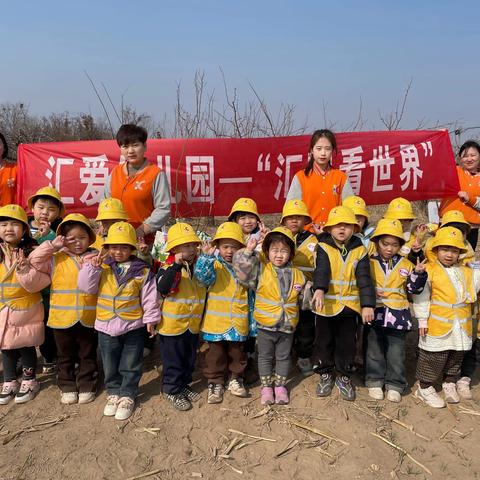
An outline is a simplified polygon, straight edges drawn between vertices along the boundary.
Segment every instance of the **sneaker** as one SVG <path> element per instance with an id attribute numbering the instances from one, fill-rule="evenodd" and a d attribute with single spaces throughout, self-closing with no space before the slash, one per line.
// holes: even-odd
<path id="1" fill-rule="evenodd" d="M 368 388 L 368 395 L 372 398 L 376 400 L 383 400 L 384 396 L 384 394 L 382 388 L 378 387 L 372 387 Z"/>
<path id="2" fill-rule="evenodd" d="M 265 386 L 267 387 L 261 387 L 261 404 L 264 405 L 271 405 L 275 403 L 274 395 L 274 391 L 272 387 Z"/>
<path id="3" fill-rule="evenodd" d="M 326 397 L 330 395 L 332 391 L 334 384 L 334 380 L 332 375 L 328 373 L 320 374 L 320 378 L 316 388 L 316 395 L 319 397 Z"/>
<path id="4" fill-rule="evenodd" d="M 78 393 L 76 392 L 62 392 L 61 394 L 61 398 L 60 400 L 62 404 L 71 405 L 69 404 L 74 404 L 78 403 Z"/>
<path id="5" fill-rule="evenodd" d="M 440 397 L 433 386 L 423 389 L 419 385 L 417 389 L 413 395 L 424 402 L 428 405 L 434 408 L 444 408 L 445 404 L 444 400 Z"/>
<path id="6" fill-rule="evenodd" d="M 46 375 L 52 374 L 55 373 L 56 369 L 56 363 L 52 362 L 44 362 L 42 368 L 42 373 Z"/>
<path id="7" fill-rule="evenodd" d="M 387 390 L 387 393 L 386 398 L 391 402 L 395 403 L 399 403 L 401 400 L 401 393 L 395 390 Z"/>
<path id="8" fill-rule="evenodd" d="M 457 391 L 460 397 L 466 400 L 472 400 L 473 398 L 472 393 L 470 387 L 471 379 L 468 377 L 462 377 L 456 382 Z"/>
<path id="9" fill-rule="evenodd" d="M 459 395 L 456 388 L 456 383 L 452 382 L 444 382 L 442 385 L 443 393 L 444 391 L 445 402 L 450 404 L 455 403 L 459 403 L 460 399 Z"/>
<path id="10" fill-rule="evenodd" d="M 2 389 L 0 393 L 0 405 L 5 405 L 9 403 L 15 396 L 19 389 L 19 383 L 15 380 L 8 382 L 4 382 L 3 385 Z"/>
<path id="11" fill-rule="evenodd" d="M 193 390 L 187 385 L 179 392 L 191 402 L 196 402 L 201 399 L 201 395 Z"/>
<path id="12" fill-rule="evenodd" d="M 244 386 L 243 384 L 243 380 L 240 378 L 234 379 L 232 378 L 229 382 L 228 386 L 228 390 L 235 396 L 236 396 L 244 398 L 248 396 L 247 391 Z"/>
<path id="13" fill-rule="evenodd" d="M 355 392 L 355 388 L 351 381 L 351 379 L 347 376 L 340 376 L 336 378 L 335 383 L 340 393 L 341 397 L 345 400 L 350 401 L 354 401 L 356 396 Z"/>
<path id="14" fill-rule="evenodd" d="M 107 402 L 104 408 L 103 415 L 106 416 L 115 416 L 117 410 L 118 404 L 120 397 L 117 395 L 110 395 L 108 396 L 107 397 Z"/>
<path id="15" fill-rule="evenodd" d="M 132 414 L 134 410 L 135 404 L 134 399 L 127 397 L 121 397 L 118 402 L 115 417 L 116 420 L 127 420 Z"/>
<path id="16" fill-rule="evenodd" d="M 289 397 L 287 389 L 285 386 L 276 386 L 274 390 L 275 394 L 275 403 L 281 405 L 285 405 L 289 403 Z"/>
<path id="17" fill-rule="evenodd" d="M 223 402 L 224 386 L 221 384 L 209 383 L 208 388 L 208 390 L 207 403 L 212 404 L 217 404 Z"/>
<path id="18" fill-rule="evenodd" d="M 22 380 L 20 387 L 15 397 L 15 403 L 20 404 L 25 403 L 33 399 L 40 389 L 40 385 L 36 379 L 31 379 L 29 380 Z"/>
<path id="19" fill-rule="evenodd" d="M 314 371 L 311 363 L 309 358 L 298 358 L 297 361 L 297 366 L 301 374 L 306 377 L 313 375 Z"/>
<path id="20" fill-rule="evenodd" d="M 182 393 L 172 394 L 168 394 L 164 394 L 165 397 L 177 410 L 184 411 L 190 410 L 192 407 L 192 405 L 188 398 Z"/>
<path id="21" fill-rule="evenodd" d="M 78 403 L 80 404 L 84 404 L 92 402 L 95 400 L 95 393 L 93 392 L 80 392 L 78 396 Z"/>

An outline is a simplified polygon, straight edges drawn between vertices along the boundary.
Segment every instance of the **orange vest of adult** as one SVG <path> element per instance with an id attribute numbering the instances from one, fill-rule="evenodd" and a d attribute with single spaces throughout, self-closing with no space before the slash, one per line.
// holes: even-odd
<path id="1" fill-rule="evenodd" d="M 17 164 L 6 163 L 0 170 L 0 207 L 9 204 L 16 204 L 16 195 L 17 173 Z"/>
<path id="2" fill-rule="evenodd" d="M 111 176 L 111 197 L 121 200 L 129 218 L 129 222 L 136 228 L 143 223 L 144 220 L 149 217 L 154 209 L 152 189 L 156 178 L 162 169 L 154 165 L 149 165 L 144 168 L 135 175 L 127 177 L 125 170 L 125 165 L 118 165 L 113 170 Z"/>

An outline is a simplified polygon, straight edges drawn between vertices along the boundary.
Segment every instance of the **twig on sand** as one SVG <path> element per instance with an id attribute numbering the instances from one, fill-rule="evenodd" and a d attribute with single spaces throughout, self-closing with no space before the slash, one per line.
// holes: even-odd
<path id="1" fill-rule="evenodd" d="M 276 459 L 277 458 L 283 455 L 288 452 L 296 446 L 299 442 L 297 439 L 293 439 L 295 440 L 290 441 L 287 446 L 277 453 L 275 455 Z"/>
<path id="2" fill-rule="evenodd" d="M 455 424 L 446 431 L 439 437 L 440 440 L 444 439 L 456 426 Z"/>
<path id="3" fill-rule="evenodd" d="M 394 423 L 404 428 L 412 433 L 417 436 L 427 441 L 431 441 L 431 439 L 415 431 L 413 425 L 408 424 L 394 418 L 383 412 L 379 412 L 380 415 Z"/>
<path id="4" fill-rule="evenodd" d="M 136 480 L 148 477 L 162 472 L 164 470 L 161 468 L 154 470 L 138 475 L 139 476 L 128 477 L 127 480 Z"/>
<path id="5" fill-rule="evenodd" d="M 244 436 L 255 439 L 260 440 L 262 440 L 270 442 L 275 442 L 278 440 L 274 439 L 247 434 L 243 432 L 232 429 L 228 429 L 229 432 L 232 433 Z"/>
<path id="6" fill-rule="evenodd" d="M 235 437 L 230 443 L 223 453 L 223 455 L 224 455 L 228 456 L 237 444 L 241 442 L 241 440 L 239 437 Z"/>
<path id="7" fill-rule="evenodd" d="M 349 445 L 349 443 L 343 440 L 328 434 L 313 427 L 308 426 L 290 418 L 285 416 L 284 418 L 290 423 L 298 427 L 316 434 L 345 445 Z"/>
<path id="8" fill-rule="evenodd" d="M 423 469 L 424 471 L 430 475 L 432 475 L 432 472 L 425 466 L 418 461 L 410 454 L 404 449 L 383 437 L 373 432 L 370 432 L 370 434 L 381 440 L 402 453 L 407 457 L 413 462 Z"/>
<path id="9" fill-rule="evenodd" d="M 480 416 L 480 412 L 476 410 L 472 409 L 468 409 L 462 406 L 459 406 L 459 413 L 467 414 L 475 416 Z"/>
<path id="10" fill-rule="evenodd" d="M 454 409 L 451 405 L 450 403 L 446 403 L 447 408 L 449 412 L 450 412 L 457 422 L 461 421 L 460 420 Z"/>
<path id="11" fill-rule="evenodd" d="M 243 471 L 240 470 L 234 467 L 230 464 L 224 460 L 223 459 L 223 463 L 233 470 L 235 472 L 241 475 L 243 474 Z"/>

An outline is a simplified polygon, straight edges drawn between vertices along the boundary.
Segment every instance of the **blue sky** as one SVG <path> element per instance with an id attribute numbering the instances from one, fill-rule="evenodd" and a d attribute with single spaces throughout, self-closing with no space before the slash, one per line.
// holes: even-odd
<path id="1" fill-rule="evenodd" d="M 423 117 L 430 124 L 458 121 L 463 126 L 479 126 L 480 48 L 480 3 L 471 1 L 459 3 L 443 1 L 367 1 L 363 2 L 275 1 L 95 1 L 86 0 L 81 2 L 49 1 L 10 2 L 0 10 L 3 66 L 0 76 L 0 102 L 26 102 L 33 113 L 90 111 L 100 116 L 101 108 L 83 72 L 87 70 L 96 82 L 104 82 L 117 105 L 125 91 L 125 101 L 140 111 L 150 113 L 157 119 L 172 117 L 177 80 L 182 82 L 188 100 L 195 70 L 204 70 L 209 88 L 215 88 L 220 98 L 222 85 L 219 67 L 223 69 L 231 88 L 236 87 L 245 102 L 252 97 L 248 84 L 252 83 L 274 111 L 283 102 L 296 104 L 299 124 L 307 117 L 311 127 L 323 127 L 323 101 L 329 122 L 336 122 L 337 131 L 354 121 L 362 98 L 367 129 L 381 128 L 378 112 L 390 112 L 412 78 L 413 82 L 403 128 L 414 128 Z"/>

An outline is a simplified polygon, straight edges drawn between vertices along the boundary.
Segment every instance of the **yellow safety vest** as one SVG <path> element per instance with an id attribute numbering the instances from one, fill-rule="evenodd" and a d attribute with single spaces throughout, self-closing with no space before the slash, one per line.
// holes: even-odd
<path id="1" fill-rule="evenodd" d="M 359 261 L 367 255 L 367 251 L 363 245 L 355 248 L 349 251 L 346 258 L 343 259 L 339 250 L 325 243 L 320 242 L 318 247 L 323 249 L 327 254 L 329 259 L 331 274 L 329 289 L 325 296 L 324 305 L 322 311 L 315 311 L 318 315 L 327 316 L 334 316 L 340 313 L 346 307 L 351 309 L 360 314 L 361 310 L 358 286 L 356 281 L 355 270 Z"/>
<path id="2" fill-rule="evenodd" d="M 474 260 L 475 253 L 468 241 L 465 241 L 465 245 L 468 251 L 459 255 L 459 262 L 461 265 L 465 265 L 470 262 Z M 434 263 L 436 260 L 436 256 L 432 249 L 432 244 L 434 240 L 435 236 L 431 236 L 427 241 L 424 247 L 424 253 L 429 263 Z"/>
<path id="3" fill-rule="evenodd" d="M 16 274 L 16 263 L 14 263 L 8 271 L 3 261 L 0 265 L 0 308 L 7 307 L 13 310 L 28 310 L 35 305 L 42 302 L 42 298 L 40 293 L 31 293 L 25 290 L 18 282 Z"/>
<path id="4" fill-rule="evenodd" d="M 216 275 L 216 280 L 213 285 L 209 288 L 208 293 L 204 319 L 201 331 L 210 334 L 222 334 L 234 327 L 239 335 L 246 336 L 248 333 L 248 307 L 247 288 L 243 286 L 237 281 L 226 267 L 217 260 L 214 263 Z"/>
<path id="5" fill-rule="evenodd" d="M 47 325 L 53 328 L 69 328 L 78 322 L 87 327 L 93 327 L 95 320 L 95 315 L 97 299 L 97 295 L 89 294 L 84 293 L 78 289 L 78 274 L 80 267 L 74 259 L 65 253 L 61 252 L 54 255 L 54 262 L 50 296 L 50 305 L 49 316 Z"/>
<path id="6" fill-rule="evenodd" d="M 280 286 L 276 271 L 272 264 L 268 263 L 261 273 L 256 292 L 254 315 L 255 320 L 261 325 L 269 327 L 273 327 L 280 321 L 282 314 L 285 315 L 285 320 L 294 327 L 297 325 L 299 313 L 299 296 L 305 284 L 305 278 L 302 272 L 297 268 L 292 268 L 292 275 L 291 284 L 288 296 L 285 300 L 282 298 Z"/>
<path id="7" fill-rule="evenodd" d="M 379 259 L 370 259 L 371 273 L 376 291 L 383 294 L 383 298 L 377 298 L 376 306 L 380 307 L 384 306 L 393 309 L 398 310 L 409 309 L 409 304 L 406 289 L 406 281 L 409 275 L 414 268 L 413 264 L 405 258 L 403 256 L 386 276 Z"/>
<path id="8" fill-rule="evenodd" d="M 305 239 L 296 249 L 294 258 L 292 262 L 293 265 L 303 272 L 307 280 L 313 281 L 313 274 L 315 263 L 315 250 L 318 240 L 315 235 L 311 235 Z"/>
<path id="9" fill-rule="evenodd" d="M 191 277 L 188 270 L 182 267 L 181 274 L 181 280 L 178 287 L 178 291 L 173 295 L 169 295 L 163 300 L 161 321 L 156 330 L 162 335 L 171 336 L 180 335 L 188 330 L 194 334 L 199 333 L 206 297 L 206 288 L 196 279 Z"/>
<path id="10" fill-rule="evenodd" d="M 98 321 L 108 321 L 115 317 L 118 317 L 125 321 L 134 321 L 143 318 L 143 310 L 140 301 L 142 288 L 147 278 L 149 268 L 144 268 L 142 275 L 137 278 L 133 278 L 120 286 L 117 281 L 111 267 L 105 266 L 102 271 L 98 292 L 98 299 L 96 313 Z"/>
<path id="11" fill-rule="evenodd" d="M 446 269 L 437 260 L 435 263 L 427 265 L 427 271 L 431 288 L 430 312 L 428 320 L 428 336 L 443 336 L 452 330 L 454 321 L 458 320 L 461 326 L 468 335 L 472 336 L 472 307 L 477 298 L 473 282 L 473 271 L 468 267 L 463 266 L 455 267 L 461 278 L 463 285 L 466 290 L 464 298 L 460 298 L 459 294 L 451 281 Z"/>

